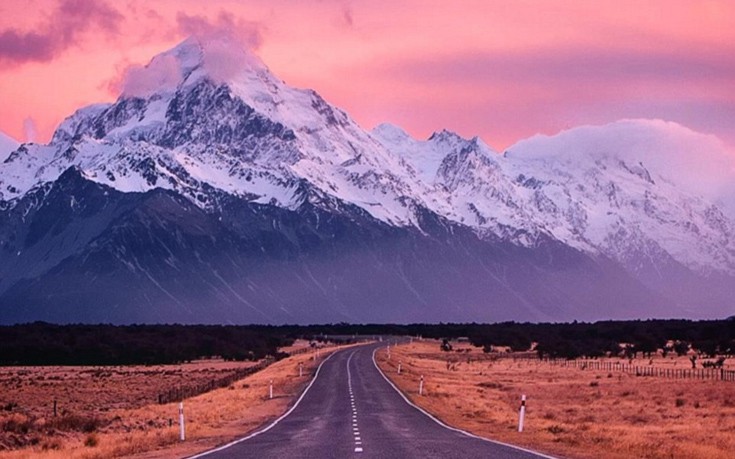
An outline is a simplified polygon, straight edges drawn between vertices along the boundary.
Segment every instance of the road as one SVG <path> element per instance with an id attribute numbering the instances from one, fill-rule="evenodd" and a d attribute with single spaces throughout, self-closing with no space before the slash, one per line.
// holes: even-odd
<path id="1" fill-rule="evenodd" d="M 466 458 L 533 459 L 550 457 L 478 438 L 447 428 L 408 403 L 384 377 L 374 364 L 373 351 L 385 343 L 376 343 L 336 352 L 323 362 L 311 384 L 290 412 L 275 423 L 235 443 L 192 457 L 197 459 L 282 458 Z"/>

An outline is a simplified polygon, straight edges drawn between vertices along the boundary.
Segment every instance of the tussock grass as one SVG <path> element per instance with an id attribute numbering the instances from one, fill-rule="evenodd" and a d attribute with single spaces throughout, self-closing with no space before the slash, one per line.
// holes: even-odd
<path id="1" fill-rule="evenodd" d="M 229 441 L 257 428 L 286 411 L 311 378 L 318 365 L 331 351 L 323 349 L 320 359 L 315 361 L 312 354 L 298 355 L 276 362 L 262 371 L 242 379 L 231 385 L 184 401 L 187 441 L 179 442 L 178 403 L 164 404 L 150 403 L 128 408 L 113 408 L 103 412 L 102 416 L 87 416 L 77 413 L 65 413 L 57 418 L 39 419 L 44 426 L 35 433 L 35 440 L 28 446 L 20 449 L 0 451 L 0 459 L 104 459 L 124 457 L 133 457 L 141 459 L 158 459 L 187 456 Z M 5 422 L 0 417 L 0 426 L 7 425 L 12 429 L 30 431 L 29 418 L 21 413 L 12 412 L 5 415 Z M 269 399 L 268 390 L 271 379 L 274 387 L 274 399 Z M 91 406 L 96 403 L 93 396 L 80 405 Z M 124 385 L 119 385 L 110 391 L 128 392 Z M 303 363 L 303 376 L 299 378 L 299 363 Z M 149 376 L 153 380 L 158 374 L 153 370 Z"/>
<path id="2" fill-rule="evenodd" d="M 414 402 L 449 424 L 482 436 L 570 458 L 626 459 L 631 458 L 668 459 L 730 459 L 735 448 L 735 386 L 732 382 L 707 380 L 677 380 L 615 373 L 608 378 L 609 371 L 558 367 L 526 360 L 494 359 L 478 350 L 465 350 L 461 353 L 440 352 L 440 341 L 423 341 L 392 347 L 390 362 L 384 349 L 378 352 L 376 358 L 380 367 Z M 522 393 L 528 396 L 524 433 L 517 433 L 518 415 Z M 418 382 L 421 375 L 425 377 L 424 396 L 418 396 Z M 402 361 L 402 371 L 399 376 L 395 368 Z"/>

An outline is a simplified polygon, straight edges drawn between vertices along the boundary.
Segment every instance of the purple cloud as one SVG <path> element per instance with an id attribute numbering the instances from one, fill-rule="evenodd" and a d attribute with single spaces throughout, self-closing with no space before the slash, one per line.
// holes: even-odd
<path id="1" fill-rule="evenodd" d="M 116 10 L 103 1 L 87 0 L 60 0 L 59 4 L 44 23 L 37 26 L 35 31 L 21 31 L 14 29 L 7 29 L 0 32 L 0 61 L 6 65 L 21 64 L 28 62 L 43 62 L 51 60 L 59 54 L 77 43 L 78 37 L 90 29 L 95 27 L 106 33 L 116 33 L 123 16 Z"/>
<path id="2" fill-rule="evenodd" d="M 687 53 L 683 50 L 661 51 L 645 51 L 593 49 L 542 49 L 522 53 L 484 52 L 466 53 L 442 57 L 434 55 L 425 58 L 409 58 L 391 65 L 383 71 L 394 71 L 405 76 L 435 83 L 489 81 L 549 83 L 589 81 L 606 82 L 652 79 L 671 82 L 683 82 L 701 79 L 731 81 L 735 80 L 735 60 L 731 59 L 735 49 L 715 51 L 708 53 Z"/>
<path id="3" fill-rule="evenodd" d="M 492 144 L 508 145 L 511 141 L 540 132 L 551 133 L 577 124 L 605 123 L 624 118 L 659 118 L 674 121 L 717 136 L 734 145 L 735 102 L 731 89 L 735 76 L 735 48 L 700 50 L 680 48 L 652 50 L 619 50 L 590 48 L 542 49 L 524 52 L 471 52 L 440 56 L 434 55 L 404 58 L 371 69 L 375 78 L 390 79 L 398 87 L 408 82 L 420 98 L 419 105 L 434 116 L 433 124 L 439 126 L 462 127 L 468 135 L 481 134 Z M 395 122 L 403 122 L 410 116 L 403 116 Z"/>

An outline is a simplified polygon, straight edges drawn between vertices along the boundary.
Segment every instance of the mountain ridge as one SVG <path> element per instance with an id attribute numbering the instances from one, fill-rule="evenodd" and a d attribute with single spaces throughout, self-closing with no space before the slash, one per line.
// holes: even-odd
<path id="1" fill-rule="evenodd" d="M 500 155 L 478 138 L 466 139 L 444 129 L 421 141 L 386 123 L 366 132 L 343 111 L 328 104 L 317 92 L 287 87 L 257 57 L 217 41 L 214 45 L 191 39 L 153 59 L 126 87 L 117 102 L 80 109 L 61 124 L 48 145 L 22 144 L 0 166 L 0 228 L 8 237 L 0 253 L 11 266 L 24 251 L 58 253 L 56 243 L 70 249 L 63 258 L 48 257 L 35 268 L 0 277 L 0 308 L 5 314 L 35 295 L 34 288 L 51 296 L 34 300 L 29 312 L 42 310 L 61 293 L 40 287 L 45 282 L 63 290 L 60 274 L 71 276 L 81 290 L 95 282 L 84 273 L 96 269 L 74 259 L 82 254 L 107 257 L 98 266 L 125 273 L 125 283 L 150 285 L 149 300 L 127 298 L 120 310 L 136 302 L 155 308 L 154 296 L 173 314 L 200 302 L 225 304 L 237 320 L 272 320 L 255 312 L 300 303 L 297 285 L 312 293 L 310 301 L 333 305 L 327 314 L 305 305 L 315 318 L 380 320 L 380 316 L 355 314 L 371 304 L 348 293 L 347 285 L 367 297 L 421 315 L 421 304 L 436 320 L 453 320 L 440 306 L 462 297 L 463 282 L 421 250 L 435 250 L 452 260 L 447 267 L 466 276 L 471 291 L 451 309 L 466 320 L 533 317 L 537 320 L 588 318 L 640 314 L 720 315 L 728 310 L 735 267 L 735 228 L 727 179 L 732 160 L 717 141 L 672 123 L 629 119 L 601 127 L 587 126 L 519 142 Z M 127 205 L 141 210 L 126 228 L 142 240 L 150 255 L 131 255 L 118 238 L 96 239 L 116 228 L 112 220 L 91 220 L 77 205 L 92 187 L 94 196 L 116 196 L 116 201 L 95 207 L 98 216 L 115 214 Z M 298 238 L 305 237 L 333 256 L 331 263 L 344 269 L 369 272 L 365 285 L 379 289 L 376 278 L 391 286 L 381 295 L 358 287 L 360 281 L 319 262 L 318 269 L 326 278 L 308 274 L 314 256 Z M 220 267 L 221 260 L 201 261 L 186 251 L 232 256 L 244 277 L 255 277 L 272 292 L 267 296 L 239 291 L 237 272 Z M 274 292 L 289 274 L 285 268 L 300 257 L 309 260 L 287 299 Z M 291 261 L 272 257 L 248 225 L 231 220 L 234 212 L 292 256 Z M 686 169 L 716 177 L 709 187 L 677 175 Z M 344 232 L 321 234 L 323 221 L 351 228 L 359 237 Z M 376 234 L 397 238 L 396 257 L 389 256 Z M 148 192 L 157 195 L 155 208 L 177 216 L 158 221 L 147 209 L 153 201 Z M 192 229 L 203 225 L 224 237 L 208 241 Z M 183 239 L 165 243 L 164 230 L 152 230 L 162 224 Z M 183 281 L 168 285 L 168 277 L 179 275 L 202 288 L 191 290 Z M 49 226 L 63 238 L 49 239 L 33 227 Z M 441 274 L 454 280 L 438 289 L 428 281 Z M 80 236 L 80 222 L 97 228 L 97 235 Z M 274 274 L 267 280 L 251 269 L 256 265 Z M 405 313 L 382 311 L 395 320 L 407 320 Z M 699 152 L 700 165 L 687 163 L 692 151 Z M 210 274 L 195 282 L 194 267 Z M 473 260 L 473 252 L 488 254 L 491 260 Z M 380 272 L 379 265 L 391 266 L 392 278 Z M 181 248 L 174 255 L 156 244 Z M 420 264 L 406 275 L 409 259 Z M 78 299 L 90 311 L 92 298 Z M 585 311 L 578 298 L 586 298 L 590 311 Z M 223 269 L 231 274 L 224 282 L 218 273 Z M 492 292 L 504 299 L 498 302 L 486 296 Z M 568 273 L 564 260 L 576 260 Z M 596 291 L 578 282 L 585 277 Z M 436 297 L 427 301 L 422 289 Z M 237 312 L 240 306 L 256 315 Z M 556 280 L 540 286 L 539 279 Z"/>

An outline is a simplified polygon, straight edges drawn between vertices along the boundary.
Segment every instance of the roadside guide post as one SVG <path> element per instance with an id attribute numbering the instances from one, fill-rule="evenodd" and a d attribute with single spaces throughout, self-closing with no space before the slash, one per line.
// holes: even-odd
<path id="1" fill-rule="evenodd" d="M 183 402 L 179 402 L 179 413 L 180 441 L 185 441 L 185 422 L 184 417 Z"/>
<path id="2" fill-rule="evenodd" d="M 519 417 L 518 433 L 523 432 L 524 422 L 526 403 L 526 395 L 522 395 L 521 402 Z"/>

